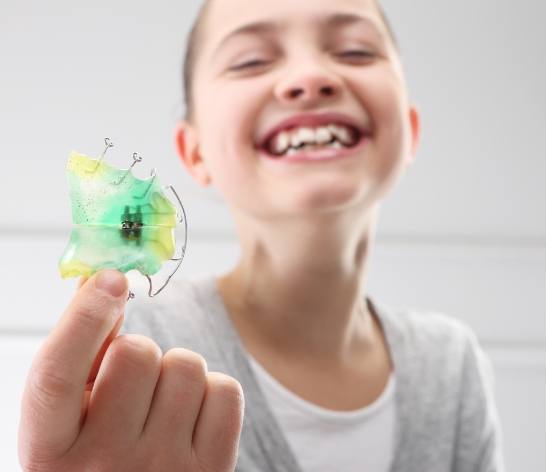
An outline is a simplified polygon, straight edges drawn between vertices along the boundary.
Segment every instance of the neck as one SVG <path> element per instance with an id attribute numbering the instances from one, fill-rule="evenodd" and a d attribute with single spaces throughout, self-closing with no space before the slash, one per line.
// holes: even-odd
<path id="1" fill-rule="evenodd" d="M 231 315 L 242 336 L 251 339 L 260 346 L 269 346 L 277 352 L 282 352 L 289 356 L 312 359 L 322 362 L 343 362 L 357 350 L 371 348 L 377 337 L 377 326 L 366 305 L 363 291 L 374 234 L 377 210 L 367 214 L 357 213 L 343 216 L 344 222 L 295 220 L 285 223 L 247 225 L 240 234 L 242 252 L 241 259 L 233 271 L 220 278 L 219 287 Z"/>

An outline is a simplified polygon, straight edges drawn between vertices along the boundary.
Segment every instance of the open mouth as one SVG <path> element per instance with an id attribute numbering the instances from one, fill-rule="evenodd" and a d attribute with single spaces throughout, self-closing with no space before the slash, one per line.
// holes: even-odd
<path id="1" fill-rule="evenodd" d="M 314 127 L 297 127 L 280 131 L 263 143 L 259 148 L 269 157 L 275 159 L 281 159 L 287 157 L 302 155 L 308 155 L 314 152 L 326 151 L 330 150 L 328 155 L 332 154 L 331 150 L 344 150 L 355 148 L 361 143 L 365 135 L 360 129 L 343 124 L 339 124 L 333 123 L 331 124 Z"/>

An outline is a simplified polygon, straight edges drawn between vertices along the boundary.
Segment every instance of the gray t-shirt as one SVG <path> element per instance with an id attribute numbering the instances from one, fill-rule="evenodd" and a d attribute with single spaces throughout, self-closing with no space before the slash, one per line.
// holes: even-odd
<path id="1" fill-rule="evenodd" d="M 493 393 L 494 382 L 492 365 L 480 347 L 473 331 L 459 320 L 437 312 L 417 312 L 410 309 L 393 308 L 368 296 L 366 301 L 380 321 L 388 343 L 396 378 L 396 420 L 394 458 L 390 472 L 501 472 L 505 471 L 501 449 L 502 435 Z M 206 360 L 210 371 L 219 371 L 236 378 L 242 385 L 245 397 L 245 413 L 239 448 L 237 472 L 302 472 L 300 467 L 256 380 L 245 349 L 231 320 L 217 286 L 216 277 L 212 275 L 195 279 L 177 279 L 154 299 L 144 295 L 128 302 L 122 333 L 136 333 L 150 336 L 165 352 L 174 347 L 183 347 L 201 354 Z M 358 452 L 366 451 L 366 443 Z"/>

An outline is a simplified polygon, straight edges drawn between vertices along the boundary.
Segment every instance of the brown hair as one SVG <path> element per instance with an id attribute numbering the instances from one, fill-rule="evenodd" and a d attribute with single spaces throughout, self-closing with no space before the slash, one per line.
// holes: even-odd
<path id="1" fill-rule="evenodd" d="M 193 74 L 195 63 L 199 53 L 202 40 L 203 26 L 209 9 L 213 0 L 205 0 L 188 35 L 187 44 L 183 65 L 183 79 L 185 110 L 185 119 L 193 123 Z M 387 29 L 390 38 L 398 54 L 400 54 L 400 48 L 396 36 L 384 11 L 378 0 L 373 0 Z"/>

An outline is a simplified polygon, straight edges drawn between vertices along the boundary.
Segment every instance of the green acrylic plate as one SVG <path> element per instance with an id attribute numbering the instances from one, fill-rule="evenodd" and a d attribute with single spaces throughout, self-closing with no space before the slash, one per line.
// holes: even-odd
<path id="1" fill-rule="evenodd" d="M 130 170 L 118 169 L 110 166 L 105 162 L 72 152 L 67 165 L 67 173 L 72 210 L 73 228 L 68 245 L 60 259 L 59 267 L 62 278 L 82 276 L 88 277 L 100 270 L 111 267 L 125 273 L 134 269 L 145 275 L 152 275 L 158 272 L 164 262 L 174 257 L 175 243 L 174 231 L 177 225 L 177 214 L 175 206 L 165 196 L 157 177 L 151 177 L 147 180 L 141 180 L 135 177 Z"/>

